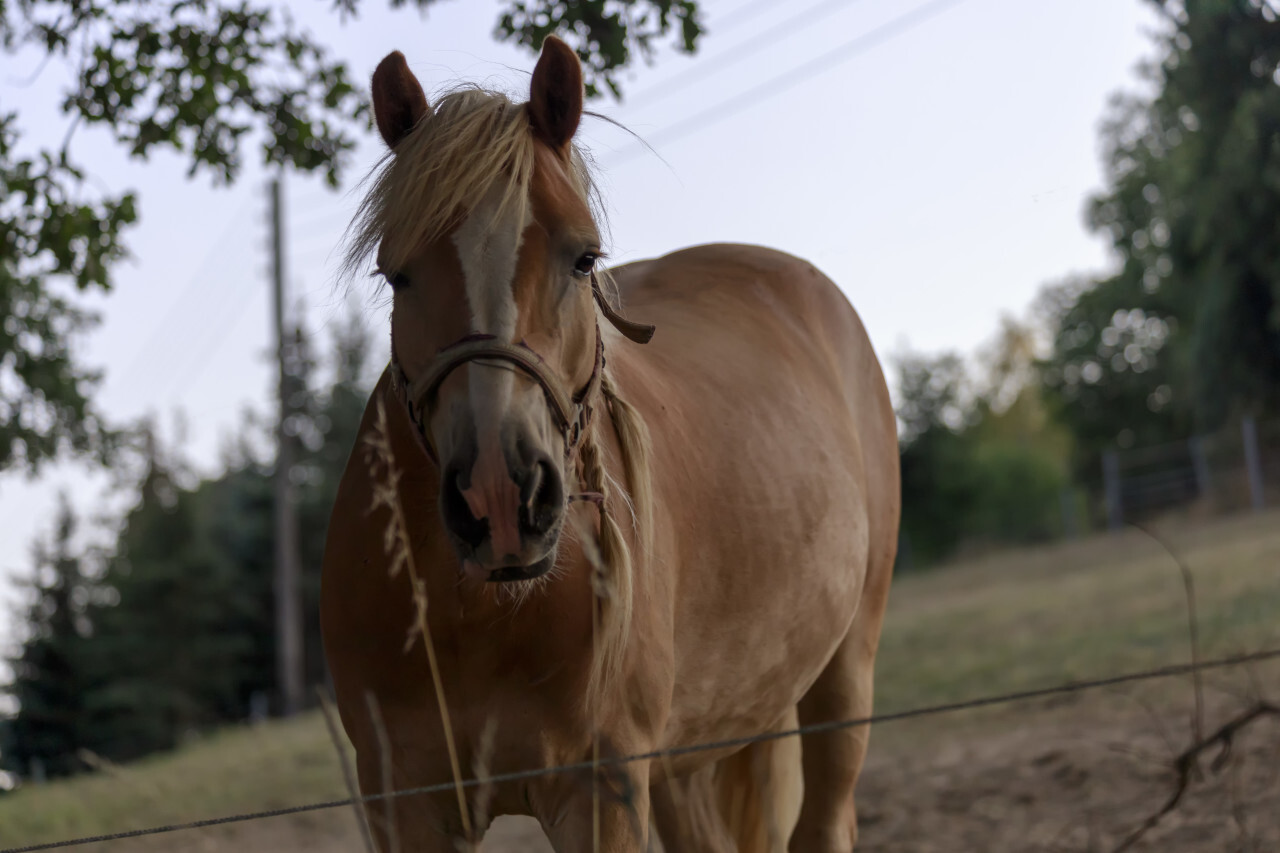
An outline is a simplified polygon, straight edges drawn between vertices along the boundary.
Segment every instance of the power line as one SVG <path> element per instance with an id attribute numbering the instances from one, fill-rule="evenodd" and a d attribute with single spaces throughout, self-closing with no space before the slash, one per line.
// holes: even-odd
<path id="1" fill-rule="evenodd" d="M 184 388 L 191 388 L 202 375 L 214 355 L 231 340 L 231 333 L 238 325 L 244 314 L 254 303 L 250 297 L 262 282 L 255 276 L 249 275 L 242 278 L 237 289 L 227 296 L 225 307 L 220 310 L 214 321 L 208 324 L 197 345 L 188 351 L 179 363 L 182 367 L 165 386 L 167 397 Z"/>
<path id="2" fill-rule="evenodd" d="M 643 91 L 631 99 L 624 99 L 624 105 L 633 108 L 640 105 L 651 104 L 679 91 L 684 87 L 740 60 L 750 57 L 793 32 L 812 25 L 832 13 L 855 5 L 860 0 L 828 0 L 771 26 L 765 31 L 718 55 L 710 57 L 699 62 L 687 72 Z"/>
<path id="3" fill-rule="evenodd" d="M 756 16 L 760 11 L 777 8 L 778 4 L 777 0 L 755 0 L 755 2 L 747 3 L 735 9 L 722 21 L 718 22 L 712 21 L 707 32 L 724 32 L 735 28 L 742 23 Z"/>
<path id="4" fill-rule="evenodd" d="M 473 778 L 461 782 L 462 787 L 471 788 L 522 781 L 549 775 L 588 771 L 638 762 L 734 748 L 809 734 L 827 732 L 1046 698 L 1091 690 L 1257 663 L 1280 658 L 1279 648 L 1194 663 L 1171 665 L 1142 671 L 923 707 L 862 718 L 818 723 L 787 730 L 653 751 L 625 756 L 498 774 L 483 779 Z M 0 853 L 28 853 L 250 821 L 350 806 L 354 804 L 454 791 L 457 783 L 450 782 L 352 798 L 333 800 L 75 839 L 2 849 Z"/>
<path id="5" fill-rule="evenodd" d="M 128 365 L 121 373 L 126 377 L 134 373 L 149 358 L 145 358 L 170 328 L 173 321 L 188 311 L 188 303 L 192 295 L 201 292 L 196 285 L 207 282 L 211 275 L 210 270 L 215 260 L 225 254 L 226 245 L 235 231 L 243 225 L 244 216 L 254 197 L 246 195 L 215 241 L 209 247 L 204 258 L 196 267 L 196 271 L 184 287 L 182 292 L 165 313 L 160 321 L 154 326 L 151 334 L 137 350 Z"/>
<path id="6" fill-rule="evenodd" d="M 660 130 L 648 138 L 648 145 L 635 144 L 617 153 L 608 165 L 616 165 L 636 157 L 652 147 L 678 140 L 704 127 L 756 106 L 762 100 L 792 88 L 814 76 L 866 52 L 928 22 L 950 8 L 967 0 L 934 0 L 865 33 L 806 63 L 677 123 Z"/>

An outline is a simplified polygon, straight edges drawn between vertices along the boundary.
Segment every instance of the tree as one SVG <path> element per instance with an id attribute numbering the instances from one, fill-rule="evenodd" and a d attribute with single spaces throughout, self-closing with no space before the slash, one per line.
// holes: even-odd
<path id="1" fill-rule="evenodd" d="M 983 371 L 974 376 L 955 353 L 929 357 L 911 353 L 896 358 L 902 470 L 904 565 L 923 566 L 951 556 L 960 546 L 1043 541 L 1062 532 L 1061 502 L 1066 484 L 1070 437 L 1054 422 L 1042 396 L 1036 364 L 1035 337 L 1030 328 L 1005 318 L 999 333 L 983 354 Z"/>
<path id="2" fill-rule="evenodd" d="M 219 724 L 239 722 L 260 709 L 254 697 L 274 694 L 272 467 L 255 438 L 265 427 L 249 418 L 221 473 L 193 483 L 172 451 L 166 453 L 152 436 L 144 442 L 135 504 L 121 522 L 114 547 L 90 585 L 67 544 L 73 531 L 68 510 L 64 512 L 54 550 L 41 549 L 37 601 L 28 615 L 28 641 L 14 667 L 20 676 L 11 689 L 21 706 L 0 754 L 21 772 L 37 757 L 52 774 L 80 770 L 80 749 L 120 762 L 175 745 L 188 733 Z M 301 447 L 293 477 L 298 486 L 304 592 L 310 603 L 304 641 L 308 684 L 323 683 L 325 670 L 318 620 L 320 563 L 330 507 L 356 435 L 373 377 L 366 371 L 371 337 L 354 310 L 335 329 L 327 366 L 330 382 L 317 388 L 317 368 L 305 330 L 295 329 L 288 391 L 294 413 L 292 431 Z"/>
<path id="3" fill-rule="evenodd" d="M 973 409 L 965 390 L 966 378 L 963 362 L 955 353 L 931 357 L 908 353 L 896 360 L 901 453 L 902 513 L 901 534 L 906 546 L 900 549 L 901 560 L 917 567 L 948 556 L 964 537 L 967 526 L 965 515 L 974 502 L 972 448 L 966 438 Z"/>
<path id="4" fill-rule="evenodd" d="M 299 526 L 302 533 L 300 545 L 305 622 L 304 641 L 307 683 L 320 683 L 325 677 L 325 659 L 319 621 L 321 568 L 328 524 L 340 481 L 358 438 L 360 424 L 376 376 L 370 376 L 368 368 L 372 338 L 358 311 L 352 309 L 333 327 L 330 368 L 333 378 L 324 392 L 313 396 L 313 416 L 307 432 L 313 438 L 304 445 L 299 464 L 303 486 L 299 491 Z"/>
<path id="5" fill-rule="evenodd" d="M 244 567 L 224 558 L 208 522 L 207 495 L 180 487 L 172 463 L 166 462 L 153 439 L 146 448 L 146 465 L 136 505 L 126 516 L 101 582 L 115 591 L 116 603 L 94 610 L 93 663 L 103 682 L 85 700 L 85 713 L 101 733 L 99 751 L 112 760 L 130 760 L 153 750 L 175 746 L 189 731 L 241 716 L 246 662 L 255 652 L 252 637 L 238 627 L 253 621 L 258 595 L 244 583 Z"/>
<path id="6" fill-rule="evenodd" d="M 5 768 L 26 776 L 63 776 L 80 769 L 76 751 L 88 745 L 83 702 L 92 682 L 86 653 L 90 628 L 86 615 L 91 590 L 73 541 L 76 529 L 76 519 L 65 495 L 61 497 L 52 542 L 35 545 L 35 572 L 29 586 L 35 596 L 25 618 L 27 634 L 18 656 L 10 662 L 15 676 L 8 690 L 18 704 L 17 714 L 0 732 L 0 757 Z"/>
<path id="7" fill-rule="evenodd" d="M 1191 429 L 1211 430 L 1240 415 L 1280 410 L 1280 243 L 1274 230 L 1280 218 L 1280 5 L 1273 0 L 1147 0 L 1162 12 L 1167 28 L 1159 37 L 1162 59 L 1144 72 L 1155 94 L 1117 97 L 1104 130 L 1109 188 L 1090 203 L 1089 225 L 1110 240 L 1120 261 L 1118 269 L 1061 306 L 1054 350 L 1044 375 L 1054 403 L 1077 436 L 1084 466 L 1095 469 L 1098 452 L 1107 447 L 1184 438 Z"/>
<path id="8" fill-rule="evenodd" d="M 95 319 L 77 306 L 78 295 L 89 289 L 110 290 L 112 266 L 127 254 L 124 231 L 137 220 L 138 200 L 132 192 L 113 195 L 91 191 L 70 152 L 74 131 L 79 124 L 104 125 L 130 155 L 145 158 L 157 150 L 172 149 L 187 159 L 190 174 L 206 173 L 227 184 L 237 179 L 250 141 L 259 143 L 262 162 L 325 176 L 329 184 L 337 185 L 361 122 L 368 123 L 369 103 L 344 64 L 293 22 L 284 4 L 263 0 L 0 0 L 0 51 L 10 54 L 29 47 L 77 68 L 75 84 L 60 103 L 71 124 L 61 147 L 20 155 L 19 115 L 0 112 L 0 472 L 13 466 L 31 471 L 63 450 L 106 452 L 110 435 L 90 401 L 97 376 L 74 357 L 73 342 Z M 633 47 L 648 60 L 657 41 L 675 30 L 677 48 L 692 53 L 701 33 L 696 0 L 509 0 L 498 17 L 495 36 L 535 50 L 552 31 L 564 36 L 584 60 L 590 94 L 607 90 L 620 97 L 619 73 L 633 61 Z M 358 14 L 361 0 L 334 0 L 333 9 L 344 17 Z M 411 5 L 425 11 L 436 0 L 390 0 L 392 7 Z"/>

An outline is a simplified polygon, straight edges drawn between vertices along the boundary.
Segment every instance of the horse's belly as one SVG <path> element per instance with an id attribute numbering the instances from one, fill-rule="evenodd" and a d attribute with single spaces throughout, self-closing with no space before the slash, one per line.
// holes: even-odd
<path id="1" fill-rule="evenodd" d="M 813 684 L 847 633 L 860 599 L 867 563 L 867 525 L 854 478 L 847 478 L 836 488 L 820 494 L 825 510 L 810 505 L 796 508 L 794 523 L 779 529 L 777 517 L 741 525 L 741 540 L 718 558 L 709 554 L 702 565 L 685 565 L 695 577 L 683 579 L 676 609 L 676 676 L 667 736 L 668 745 L 686 745 L 752 735 L 771 730 Z M 706 760 L 693 755 L 691 766 Z"/>

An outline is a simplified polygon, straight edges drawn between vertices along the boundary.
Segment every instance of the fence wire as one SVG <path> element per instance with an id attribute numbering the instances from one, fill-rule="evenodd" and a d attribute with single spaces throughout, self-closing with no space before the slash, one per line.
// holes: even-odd
<path id="1" fill-rule="evenodd" d="M 1142 671 L 917 708 L 854 719 L 823 722 L 785 730 L 629 755 L 505 773 L 465 780 L 461 783 L 464 788 L 503 784 L 563 773 L 585 772 L 637 762 L 733 748 L 792 737 L 917 718 L 1050 697 L 1138 682 L 1172 677 L 1210 670 L 1241 666 L 1280 658 L 1279 648 L 1192 663 L 1172 665 Z M 0 849 L 0 853 L 30 853 L 259 820 L 398 798 L 452 792 L 457 783 L 448 782 L 350 798 L 332 800 L 73 839 Z"/>

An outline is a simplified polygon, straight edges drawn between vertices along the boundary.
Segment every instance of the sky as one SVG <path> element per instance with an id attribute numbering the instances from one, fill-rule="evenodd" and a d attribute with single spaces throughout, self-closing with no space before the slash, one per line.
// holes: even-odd
<path id="1" fill-rule="evenodd" d="M 1136 65 L 1153 54 L 1154 14 L 1140 0 L 702 0 L 706 33 L 695 58 L 666 50 L 623 75 L 626 100 L 592 105 L 649 141 L 656 155 L 602 121 L 585 119 L 577 139 L 596 156 L 609 216 L 611 262 L 620 263 L 706 242 L 727 241 L 765 244 L 807 258 L 834 280 L 858 310 L 885 365 L 903 349 L 973 351 L 996 332 L 1001 315 L 1023 315 L 1042 285 L 1109 266 L 1107 246 L 1083 227 L 1085 199 L 1103 186 L 1098 129 L 1112 94 L 1137 88 Z M 96 402 L 118 424 L 149 415 L 196 473 L 213 473 L 249 411 L 271 413 L 274 388 L 266 183 L 272 173 L 250 158 L 234 186 L 219 186 L 169 153 L 130 160 L 101 129 L 80 128 L 71 151 L 88 169 L 94 185 L 115 192 L 134 188 L 140 197 L 140 223 L 125 235 L 133 257 L 118 269 L 112 293 L 87 299 L 103 320 L 77 347 L 83 361 L 104 371 Z M 533 55 L 491 38 L 500 3 L 441 0 L 426 14 L 365 0 L 360 18 L 342 24 L 328 2 L 313 1 L 290 10 L 364 81 L 390 50 L 401 49 L 428 92 L 465 79 L 526 96 Z M 286 264 L 289 308 L 320 335 L 349 310 L 360 310 L 374 329 L 385 360 L 386 296 L 364 281 L 347 288 L 334 281 L 341 235 L 359 199 L 357 183 L 385 151 L 375 132 L 365 133 L 339 193 L 300 175 L 285 176 Z M 0 474 L 0 639 L 9 634 L 14 579 L 30 572 L 32 537 L 48 533 L 60 490 L 88 517 L 117 511 L 130 497 L 79 462 L 53 465 L 36 479 Z M 57 110 L 70 73 L 33 52 L 0 59 L 5 109 L 20 112 L 24 146 L 59 146 L 70 121 Z M 104 537 L 104 528 L 89 526 L 84 538 Z"/>

